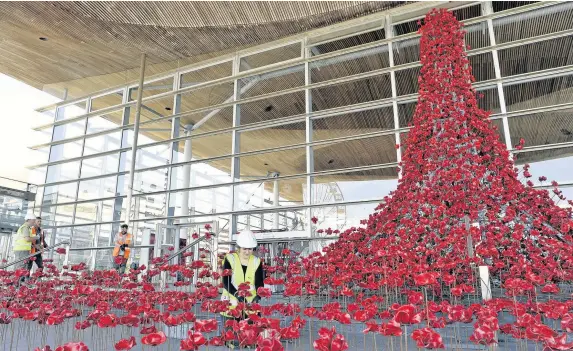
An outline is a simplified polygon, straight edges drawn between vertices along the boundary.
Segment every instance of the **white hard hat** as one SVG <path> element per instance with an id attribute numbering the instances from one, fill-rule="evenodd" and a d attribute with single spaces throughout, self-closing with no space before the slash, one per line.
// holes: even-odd
<path id="1" fill-rule="evenodd" d="M 255 236 L 253 232 L 249 230 L 247 230 L 240 232 L 237 236 L 236 245 L 240 247 L 241 248 L 256 248 L 257 246 L 257 241 Z"/>
<path id="2" fill-rule="evenodd" d="M 27 213 L 25 217 L 26 222 L 28 220 L 35 220 L 36 218 L 36 216 L 32 213 Z"/>

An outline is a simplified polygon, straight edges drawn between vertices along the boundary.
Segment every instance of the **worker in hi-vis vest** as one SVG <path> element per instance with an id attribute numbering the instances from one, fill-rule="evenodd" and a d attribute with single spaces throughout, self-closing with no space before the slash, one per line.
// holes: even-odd
<path id="1" fill-rule="evenodd" d="M 32 248 L 32 244 L 39 238 L 35 233 L 34 224 L 35 226 L 36 217 L 33 213 L 28 213 L 25 218 L 25 222 L 18 230 L 13 240 L 13 245 L 14 257 L 15 261 L 23 260 L 13 266 L 15 270 L 21 268 L 29 270 L 28 261 L 23 259 L 31 255 Z M 22 282 L 27 278 L 23 276 L 20 280 Z"/>
<path id="2" fill-rule="evenodd" d="M 223 270 L 228 269 L 232 271 L 232 275 L 223 276 L 223 287 L 222 300 L 230 302 L 229 310 L 233 310 L 240 302 L 247 303 L 256 303 L 261 299 L 257 294 L 257 289 L 264 286 L 264 276 L 263 265 L 260 259 L 253 254 L 257 246 L 257 241 L 254 234 L 251 231 L 247 230 L 237 234 L 236 245 L 238 248 L 237 252 L 227 254 L 224 259 L 223 264 Z M 222 318 L 222 324 L 223 328 L 228 319 L 233 319 L 240 320 L 247 316 L 243 313 L 238 316 L 233 316 L 231 311 L 221 312 Z M 238 292 L 239 286 L 243 283 L 249 283 L 248 296 L 240 296 L 244 294 Z M 228 348 L 235 348 L 239 346 L 237 342 L 227 342 Z"/>
<path id="3" fill-rule="evenodd" d="M 127 224 L 122 224 L 120 232 L 119 231 L 115 237 L 114 242 L 115 246 L 113 250 L 113 263 L 114 267 L 118 272 L 120 274 L 124 274 L 125 272 L 127 262 L 130 256 L 130 247 L 134 247 L 133 246 L 132 234 L 127 232 L 128 226 Z"/>

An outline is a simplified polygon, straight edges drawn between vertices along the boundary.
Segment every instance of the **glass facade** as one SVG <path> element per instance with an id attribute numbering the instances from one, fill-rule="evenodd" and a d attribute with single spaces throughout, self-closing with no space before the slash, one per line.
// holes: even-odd
<path id="1" fill-rule="evenodd" d="M 382 13 L 368 17 L 380 23 L 376 27 L 339 36 L 334 27 L 330 35 L 307 33 L 296 38 L 269 43 L 266 50 L 244 51 L 145 80 L 135 161 L 132 157 L 138 86 L 130 85 L 39 110 L 53 116 L 53 123 L 37 128 L 51 131 L 52 141 L 35 147 L 49 155 L 45 162 L 35 168 L 45 173 L 45 182 L 40 186 L 41 200 L 37 205 L 54 242 L 71 238 L 73 247 L 107 245 L 122 222 L 129 220 L 139 242 L 143 228 L 155 229 L 157 224 L 219 221 L 220 240 L 228 239 L 228 234 L 246 229 L 267 230 L 311 231 L 311 217 L 318 217 L 317 227 L 339 229 L 359 225 L 396 186 L 403 147 L 398 147 L 407 137 L 417 98 L 419 63 L 419 35 L 415 32 L 420 13 L 397 19 Z M 451 10 L 466 24 L 468 51 L 476 81 L 480 107 L 492 111 L 491 118 L 519 167 L 529 162 L 537 187 L 548 187 L 548 182 L 537 181 L 538 174 L 559 181 L 564 195 L 573 199 L 573 58 L 573 3 L 534 3 L 506 9 L 482 1 Z M 135 165 L 133 185 L 129 184 L 131 162 Z M 527 145 L 521 150 L 513 149 L 523 137 Z M 126 204 L 131 193 L 131 208 Z"/>

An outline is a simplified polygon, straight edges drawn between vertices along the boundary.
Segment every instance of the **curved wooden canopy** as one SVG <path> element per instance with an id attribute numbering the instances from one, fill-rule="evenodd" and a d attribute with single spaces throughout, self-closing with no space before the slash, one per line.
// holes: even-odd
<path id="1" fill-rule="evenodd" d="M 326 26 L 405 4 L 401 2 L 328 1 L 324 2 L 93 2 L 0 2 L 0 65 L 2 72 L 60 97 L 64 87 L 70 97 L 80 97 L 95 91 L 133 81 L 137 78 L 139 52 L 147 52 L 150 64 L 145 74 L 149 76 L 291 35 Z M 394 135 L 381 136 L 314 146 L 315 171 L 396 162 Z M 313 111 L 392 97 L 389 74 L 312 90 Z M 313 141 L 394 129 L 392 107 L 330 117 L 314 121 Z M 559 112 L 545 112 L 523 119 L 510 120 L 512 138 L 525 137 L 528 146 L 572 140 L 573 122 L 570 109 Z M 573 37 L 563 37 L 558 45 L 541 43 L 534 51 L 526 46 L 499 53 L 502 70 L 516 74 L 543 69 L 538 63 L 548 58 L 570 66 Z M 573 101 L 571 77 L 561 77 L 551 84 L 534 84 L 507 89 L 506 96 L 508 111 Z M 279 172 L 282 176 L 306 173 L 305 151 L 304 147 L 241 158 L 241 176 L 263 176 L 268 172 Z M 241 124 L 250 124 L 304 113 L 304 92 L 296 92 L 241 105 Z M 245 132 L 241 136 L 240 152 L 246 152 L 305 142 L 305 123 L 297 123 Z M 349 57 L 345 60 L 318 62 L 312 67 L 312 82 L 318 82 L 388 67 L 388 57 L 375 52 L 361 57 Z M 245 79 L 242 83 L 241 97 L 251 97 L 304 85 L 302 66 L 271 75 Z M 181 101 L 181 112 L 223 103 L 232 96 L 233 86 L 228 83 L 183 94 Z M 231 134 L 222 134 L 193 140 L 193 157 L 204 158 L 229 154 L 231 150 Z M 232 110 L 228 107 L 181 118 L 181 125 L 196 123 L 210 113 L 211 118 L 197 132 L 229 128 L 232 124 Z M 370 180 L 395 178 L 397 174 L 393 167 L 375 170 L 316 177 L 315 182 Z M 173 107 L 173 97 L 146 102 L 142 114 L 142 122 L 168 115 Z M 230 65 L 223 64 L 184 76 L 182 84 L 191 84 L 230 75 Z M 483 80 L 494 78 L 491 54 L 482 54 L 471 58 L 474 74 Z M 410 69 L 396 74 L 399 95 L 417 92 L 417 69 Z M 418 61 L 417 43 L 400 42 L 393 54 L 398 64 Z M 496 35 L 509 41 L 519 39 L 518 32 L 533 31 L 532 26 L 519 22 L 498 26 Z M 281 196 L 294 201 L 301 201 L 304 177 L 282 182 Z M 244 64 L 258 66 L 289 55 L 298 55 L 301 49 L 295 46 L 254 58 Z M 169 139 L 170 122 L 159 122 L 144 126 L 142 133 L 155 140 Z M 571 154 L 573 147 L 541 154 L 518 157 L 518 162 L 528 162 Z M 174 82 L 167 79 L 145 85 L 144 96 L 169 90 Z M 490 45 L 483 31 L 469 31 L 468 40 L 474 48 Z M 112 94 L 93 101 L 94 109 L 121 103 L 121 96 Z M 480 103 L 484 108 L 499 112 L 498 95 L 486 93 Z M 414 104 L 399 105 L 401 128 L 411 120 Z M 562 30 L 562 22 L 547 20 L 542 29 L 550 33 Z M 220 170 L 230 171 L 229 159 L 209 163 Z M 101 116 L 117 124 L 121 119 L 121 111 Z"/>

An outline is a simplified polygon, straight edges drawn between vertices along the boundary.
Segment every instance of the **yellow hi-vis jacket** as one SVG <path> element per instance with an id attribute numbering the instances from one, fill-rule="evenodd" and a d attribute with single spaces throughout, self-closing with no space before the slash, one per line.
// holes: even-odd
<path id="1" fill-rule="evenodd" d="M 13 242 L 13 251 L 26 251 L 30 252 L 32 247 L 32 242 L 27 241 L 27 237 L 34 236 L 35 234 L 27 223 L 24 223 L 18 230 Z"/>
<path id="2" fill-rule="evenodd" d="M 259 258 L 253 255 L 250 256 L 246 272 L 245 274 L 241 265 L 240 259 L 237 253 L 235 253 L 226 255 L 225 260 L 227 260 L 232 268 L 231 283 L 237 290 L 242 283 L 248 282 L 250 286 L 249 292 L 252 294 L 244 299 L 248 302 L 252 302 L 256 296 L 256 290 L 254 285 L 255 279 L 255 274 L 261 262 Z M 223 301 L 230 301 L 229 309 L 235 309 L 239 302 L 236 296 L 232 295 L 225 289 L 223 289 L 222 298 Z M 221 312 L 222 315 L 226 317 L 233 317 L 225 312 Z"/>

